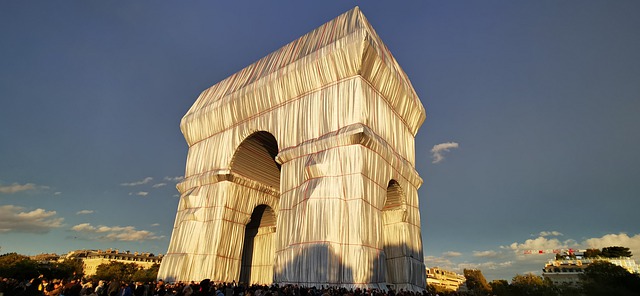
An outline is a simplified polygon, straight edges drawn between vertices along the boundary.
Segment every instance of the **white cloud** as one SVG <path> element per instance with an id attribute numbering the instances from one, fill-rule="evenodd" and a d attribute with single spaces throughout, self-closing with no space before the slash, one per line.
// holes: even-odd
<path id="1" fill-rule="evenodd" d="M 119 241 L 142 241 L 163 239 L 163 236 L 159 236 L 150 231 L 144 230 L 138 230 L 132 226 L 104 226 L 106 225 L 93 226 L 89 223 L 82 223 L 72 227 L 71 230 L 88 235 L 89 239 L 96 240 Z"/>
<path id="2" fill-rule="evenodd" d="M 458 257 L 462 255 L 462 253 L 453 251 L 450 251 L 443 253 L 443 256 L 446 257 Z"/>
<path id="3" fill-rule="evenodd" d="M 456 272 L 462 274 L 464 269 L 496 270 L 503 270 L 513 266 L 515 262 L 511 260 L 507 260 L 499 262 L 492 261 L 478 262 L 471 262 L 467 261 L 459 262 L 454 262 L 447 258 L 431 256 L 428 256 L 424 258 L 425 265 L 428 267 L 438 267 Z"/>
<path id="4" fill-rule="evenodd" d="M 625 233 L 620 233 L 618 234 L 608 234 L 603 236 L 599 238 L 591 238 L 584 241 L 582 245 L 585 249 L 588 248 L 596 248 L 601 249 L 605 247 L 620 246 L 629 248 L 633 255 L 640 256 L 640 233 L 630 237 Z"/>
<path id="5" fill-rule="evenodd" d="M 11 194 L 16 193 L 22 191 L 34 190 L 38 188 L 37 187 L 34 183 L 30 183 L 22 184 L 14 183 L 10 185 L 0 185 L 0 193 Z"/>
<path id="6" fill-rule="evenodd" d="M 122 183 L 119 185 L 124 186 L 134 186 L 143 185 L 148 183 L 152 181 L 154 179 L 151 177 L 147 177 L 142 180 L 129 183 Z"/>
<path id="7" fill-rule="evenodd" d="M 55 228 L 61 227 L 64 220 L 64 218 L 55 217 L 58 213 L 55 211 L 48 211 L 39 208 L 31 211 L 24 211 L 24 208 L 12 205 L 4 205 L 0 207 L 0 232 L 16 232 L 39 233 L 46 233 Z"/>
<path id="8" fill-rule="evenodd" d="M 528 251 L 534 251 L 534 252 L 542 250 L 542 251 L 558 249 L 568 249 L 568 243 L 573 242 L 571 240 L 563 242 L 555 238 L 550 239 L 541 236 L 534 239 L 528 239 L 523 243 L 515 242 L 508 246 L 501 248 L 509 249 L 513 251 L 517 254 L 524 255 Z"/>
<path id="9" fill-rule="evenodd" d="M 95 230 L 95 227 L 91 226 L 90 223 L 83 223 L 74 226 L 71 228 L 72 230 L 80 232 L 90 232 Z"/>
<path id="10" fill-rule="evenodd" d="M 62 194 L 62 192 L 54 192 L 54 195 L 57 196 Z"/>
<path id="11" fill-rule="evenodd" d="M 441 257 L 431 256 L 427 256 L 425 257 L 424 258 L 424 262 L 427 267 L 438 267 L 446 269 L 453 269 L 454 263 L 449 259 Z"/>
<path id="12" fill-rule="evenodd" d="M 460 147 L 459 146 L 459 144 L 455 142 L 446 142 L 448 143 L 443 143 L 435 145 L 433 147 L 431 150 L 433 160 L 432 163 L 438 163 L 444 160 L 443 152 L 449 152 L 451 148 L 452 149 Z"/>
<path id="13" fill-rule="evenodd" d="M 166 181 L 175 182 L 179 182 L 183 180 L 184 178 L 183 176 L 179 176 L 171 177 L 168 176 L 164 177 L 165 182 Z"/>
<path id="14" fill-rule="evenodd" d="M 156 227 L 161 225 L 158 223 L 154 223 L 149 226 Z"/>
<path id="15" fill-rule="evenodd" d="M 151 187 L 156 188 L 162 187 L 168 185 L 165 183 L 159 183 L 155 184 Z"/>
<path id="16" fill-rule="evenodd" d="M 496 257 L 498 254 L 498 252 L 492 250 L 489 250 L 485 251 L 473 251 L 473 256 L 476 257 L 483 257 L 487 258 Z"/>
<path id="17" fill-rule="evenodd" d="M 75 213 L 78 215 L 85 215 L 94 213 L 94 211 L 92 210 L 82 210 Z"/>
<path id="18" fill-rule="evenodd" d="M 564 251 L 570 248 L 576 250 L 591 248 L 601 249 L 605 247 L 616 246 L 628 247 L 633 255 L 640 255 L 640 234 L 629 235 L 625 233 L 609 234 L 594 238 L 588 238 L 580 242 L 570 238 L 566 239 L 559 239 L 560 236 L 565 237 L 560 231 L 541 231 L 539 236 L 521 241 L 516 241 L 506 246 L 498 246 L 481 251 L 473 251 L 471 255 L 465 253 L 454 257 L 459 252 L 446 252 L 439 256 L 425 256 L 425 265 L 429 267 L 439 267 L 460 273 L 466 268 L 480 269 L 488 280 L 497 279 L 511 279 L 517 274 L 535 273 L 539 275 L 545 263 L 555 257 L 554 251 Z"/>
<path id="19" fill-rule="evenodd" d="M 563 234 L 557 231 L 543 231 L 539 233 L 539 236 L 545 237 L 550 236 L 563 236 Z"/>

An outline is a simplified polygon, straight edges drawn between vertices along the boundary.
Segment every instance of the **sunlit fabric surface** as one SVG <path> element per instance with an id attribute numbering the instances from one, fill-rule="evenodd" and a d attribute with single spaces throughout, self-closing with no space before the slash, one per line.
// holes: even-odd
<path id="1" fill-rule="evenodd" d="M 415 170 L 415 135 L 425 118 L 425 111 L 409 80 L 359 9 L 355 8 L 296 40 L 204 91 L 182 119 L 181 129 L 189 146 L 185 178 L 178 186 L 181 195 L 168 253 L 163 260 L 158 277 L 170 281 L 195 281 L 208 278 L 216 282 L 289 283 L 310 286 L 330 285 L 368 288 L 422 290 L 426 285 L 417 190 L 423 182 Z"/>

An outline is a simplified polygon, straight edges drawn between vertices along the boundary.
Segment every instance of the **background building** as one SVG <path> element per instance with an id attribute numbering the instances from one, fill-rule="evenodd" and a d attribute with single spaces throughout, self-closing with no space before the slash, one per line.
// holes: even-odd
<path id="1" fill-rule="evenodd" d="M 64 256 L 60 256 L 59 260 L 81 260 L 83 263 L 85 276 L 95 275 L 98 267 L 101 264 L 108 264 L 113 261 L 125 263 L 133 263 L 142 268 L 148 269 L 155 264 L 160 264 L 162 260 L 162 255 L 157 256 L 151 253 L 140 253 L 136 252 L 132 253 L 128 251 L 120 252 L 116 250 L 109 249 L 105 251 L 99 250 L 78 250 L 70 252 Z"/>
<path id="2" fill-rule="evenodd" d="M 434 267 L 426 269 L 427 281 L 427 285 L 432 285 L 446 290 L 453 291 L 464 290 L 466 279 L 463 275 L 458 274 L 452 271 L 442 269 L 438 267 Z"/>
<path id="3" fill-rule="evenodd" d="M 609 258 L 594 258 L 584 259 L 579 256 L 575 259 L 567 259 L 565 258 L 547 261 L 543 270 L 543 277 L 550 279 L 555 284 L 560 285 L 564 284 L 576 286 L 580 283 L 580 276 L 589 265 L 597 261 L 605 261 L 622 267 L 631 273 L 640 273 L 637 263 L 629 257 Z"/>

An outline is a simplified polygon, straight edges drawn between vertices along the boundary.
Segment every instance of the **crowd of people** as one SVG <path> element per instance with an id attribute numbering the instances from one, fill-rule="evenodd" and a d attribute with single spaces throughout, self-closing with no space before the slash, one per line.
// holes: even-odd
<path id="1" fill-rule="evenodd" d="M 50 280 L 43 278 L 38 278 L 23 282 L 5 278 L 0 278 L 0 296 L 428 296 L 427 292 L 418 293 L 400 290 L 396 291 L 384 291 L 376 289 L 349 289 L 342 287 L 306 287 L 295 285 L 253 285 L 247 286 L 235 283 L 214 283 L 207 279 L 200 282 L 179 283 L 166 283 L 161 280 L 146 283 L 138 282 L 129 282 L 116 280 L 108 281 L 99 280 L 99 281 L 75 279 L 65 280 Z"/>

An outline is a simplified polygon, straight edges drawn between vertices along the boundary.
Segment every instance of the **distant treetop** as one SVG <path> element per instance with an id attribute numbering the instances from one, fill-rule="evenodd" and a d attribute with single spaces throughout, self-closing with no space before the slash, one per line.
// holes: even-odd
<path id="1" fill-rule="evenodd" d="M 617 246 L 612 246 L 610 247 L 606 247 L 601 250 L 597 249 L 589 249 L 585 251 L 584 256 L 586 258 L 595 258 L 599 257 L 608 258 L 631 257 L 633 256 L 629 248 L 625 247 Z"/>

